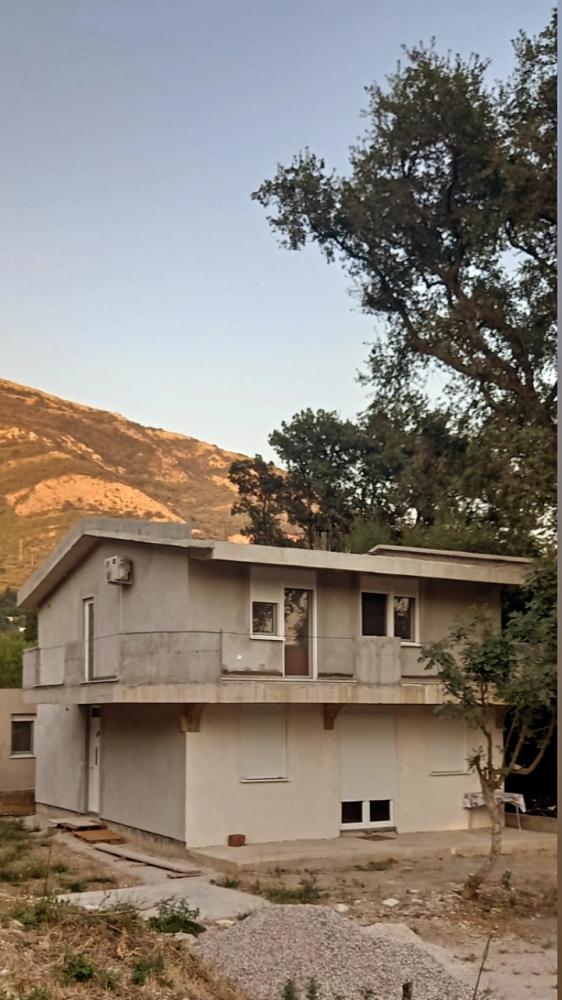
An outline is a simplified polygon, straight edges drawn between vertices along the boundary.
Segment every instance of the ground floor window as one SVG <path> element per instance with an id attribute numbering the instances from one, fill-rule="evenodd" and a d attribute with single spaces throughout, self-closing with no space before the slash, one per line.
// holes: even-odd
<path id="1" fill-rule="evenodd" d="M 257 706 L 242 706 L 240 716 L 240 780 L 245 781 L 270 781 L 286 779 L 286 720 L 283 706 L 269 705 L 259 705 Z"/>
<path id="2" fill-rule="evenodd" d="M 11 719 L 11 757 L 27 757 L 34 756 L 34 716 L 17 716 L 13 715 Z"/>
<path id="3" fill-rule="evenodd" d="M 392 821 L 392 801 L 388 799 L 381 800 L 365 800 L 345 801 L 341 803 L 341 826 L 364 826 L 389 825 Z"/>

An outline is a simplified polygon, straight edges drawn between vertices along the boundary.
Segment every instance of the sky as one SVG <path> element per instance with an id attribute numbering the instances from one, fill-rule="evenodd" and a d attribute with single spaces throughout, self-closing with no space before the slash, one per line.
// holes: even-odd
<path id="1" fill-rule="evenodd" d="M 0 45 L 1 214 L 0 247 L 0 375 L 82 403 L 119 412 L 140 423 L 185 433 L 236 451 L 269 454 L 268 433 L 303 407 L 332 409 L 351 417 L 365 406 L 365 390 L 355 381 L 375 332 L 373 318 L 361 314 L 349 291 L 349 281 L 337 265 L 327 266 L 316 250 L 293 253 L 281 250 L 251 192 L 306 145 L 344 172 L 348 148 L 363 130 L 364 87 L 393 71 L 402 46 L 435 37 L 438 49 L 490 57 L 493 77 L 505 77 L 514 65 L 510 41 L 520 28 L 535 35 L 547 22 L 551 3 L 540 0 L 287 0 L 18 0 L 3 6 Z"/>

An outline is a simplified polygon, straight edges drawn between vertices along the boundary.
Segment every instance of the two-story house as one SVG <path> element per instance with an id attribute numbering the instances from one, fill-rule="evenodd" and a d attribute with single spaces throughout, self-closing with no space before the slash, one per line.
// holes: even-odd
<path id="1" fill-rule="evenodd" d="M 400 831 L 459 829 L 469 826 L 462 795 L 478 787 L 465 762 L 477 738 L 461 722 L 434 715 L 444 693 L 419 662 L 421 644 L 444 637 L 454 622 L 479 606 L 499 623 L 501 585 L 522 583 L 529 567 L 525 559 L 383 546 L 363 555 L 239 544 L 193 538 L 189 526 L 92 517 L 78 524 L 20 590 L 20 604 L 39 609 L 39 648 L 25 653 L 24 680 L 26 700 L 38 705 L 36 799 L 45 809 L 94 813 L 112 824 L 166 838 L 189 848 L 224 844 L 229 834 L 244 834 L 248 842 L 337 837 L 341 832 L 390 828 Z M 501 712 L 497 712 L 497 740 L 501 745 Z"/>

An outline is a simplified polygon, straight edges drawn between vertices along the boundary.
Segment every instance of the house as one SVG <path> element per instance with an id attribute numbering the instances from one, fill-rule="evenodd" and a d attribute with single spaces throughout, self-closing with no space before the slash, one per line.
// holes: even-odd
<path id="1" fill-rule="evenodd" d="M 487 610 L 500 626 L 501 586 L 522 583 L 529 567 L 525 559 L 381 546 L 364 555 L 240 544 L 194 538 L 187 525 L 92 517 L 77 524 L 20 590 L 20 605 L 38 609 L 39 647 L 25 653 L 24 684 L 27 703 L 38 705 L 36 801 L 46 810 L 96 814 L 116 827 L 192 848 L 226 843 L 229 834 L 244 834 L 248 842 L 337 837 L 341 832 L 390 828 L 402 831 L 461 829 L 470 826 L 462 795 L 478 787 L 465 762 L 474 738 L 460 721 L 435 716 L 434 708 L 443 700 L 440 685 L 419 662 L 421 644 L 444 637 L 453 622 L 476 606 Z M 494 721 L 501 744 L 502 710 Z M 485 814 L 471 819 L 484 824 Z"/>
<path id="2" fill-rule="evenodd" d="M 22 690 L 18 688 L 0 688 L 0 815 L 22 815 L 34 813 L 35 761 L 35 742 L 34 731 L 36 708 L 24 703 Z"/>

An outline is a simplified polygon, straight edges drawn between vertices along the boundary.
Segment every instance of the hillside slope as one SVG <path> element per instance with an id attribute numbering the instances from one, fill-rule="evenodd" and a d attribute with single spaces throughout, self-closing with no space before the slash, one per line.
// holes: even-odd
<path id="1" fill-rule="evenodd" d="M 103 513 L 113 516 L 131 516 L 157 520 L 189 521 L 206 536 L 238 539 L 239 523 L 229 515 L 235 492 L 227 477 L 228 467 L 237 455 L 189 437 L 158 429 L 145 427 L 112 413 L 60 399 L 35 389 L 0 379 L 0 587 L 19 585 L 75 521 L 86 514 Z"/>

